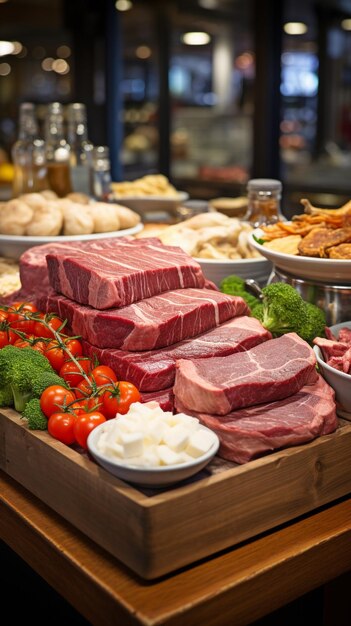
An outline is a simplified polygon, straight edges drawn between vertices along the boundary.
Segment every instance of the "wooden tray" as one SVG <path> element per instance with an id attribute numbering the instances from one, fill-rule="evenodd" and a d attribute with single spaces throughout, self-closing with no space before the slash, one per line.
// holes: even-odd
<path id="1" fill-rule="evenodd" d="M 336 432 L 305 445 L 290 448 L 240 466 L 215 458 L 211 465 L 194 479 L 172 489 L 152 491 L 135 488 L 117 479 L 95 464 L 89 457 L 55 440 L 47 432 L 29 431 L 17 413 L 10 409 L 0 409 L 0 468 L 7 473 L 93 540 L 144 578 L 153 579 L 245 540 L 345 495 L 351 491 L 350 455 L 351 451 L 351 423 L 340 419 L 340 424 Z"/>

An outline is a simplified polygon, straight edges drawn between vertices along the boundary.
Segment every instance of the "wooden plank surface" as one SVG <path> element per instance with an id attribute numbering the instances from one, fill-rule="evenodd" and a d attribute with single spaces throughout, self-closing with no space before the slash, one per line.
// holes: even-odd
<path id="1" fill-rule="evenodd" d="M 202 623 L 208 626 L 243 626 L 263 616 L 351 569 L 351 499 L 346 499 L 241 545 L 218 556 L 153 582 L 143 581 L 6 475 L 0 471 L 0 537 L 95 626 L 133 625 L 150 626 L 197 626 Z"/>
<path id="2" fill-rule="evenodd" d="M 218 459 L 211 465 L 212 472 L 191 483 L 173 489 L 157 492 L 141 491 L 115 478 L 83 455 L 50 437 L 48 433 L 28 431 L 18 414 L 10 409 L 0 411 L 0 425 L 2 436 L 0 443 L 0 468 L 96 542 L 144 578 L 153 579 L 208 556 L 275 527 L 351 492 L 350 452 L 351 446 L 351 423 L 341 421 L 336 433 L 316 440 L 307 445 L 288 449 L 238 467 Z"/>

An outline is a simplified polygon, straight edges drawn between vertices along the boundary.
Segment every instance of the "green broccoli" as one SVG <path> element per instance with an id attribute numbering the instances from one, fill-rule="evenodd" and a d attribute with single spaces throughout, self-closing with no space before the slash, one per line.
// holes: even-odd
<path id="1" fill-rule="evenodd" d="M 11 388 L 9 386 L 5 386 L 0 388 L 0 407 L 6 407 L 13 406 L 13 396 Z"/>
<path id="2" fill-rule="evenodd" d="M 52 385 L 59 385 L 68 388 L 66 381 L 53 371 L 39 371 L 33 378 L 31 386 L 32 394 L 35 397 L 39 398 L 43 392 L 46 388 Z"/>
<path id="3" fill-rule="evenodd" d="M 276 282 L 262 288 L 263 296 L 262 303 L 253 308 L 251 313 L 261 321 L 262 325 L 276 337 L 289 332 L 295 332 L 302 338 L 311 343 L 316 336 L 323 336 L 326 323 L 325 313 L 320 308 L 315 305 L 305 301 L 292 285 L 281 282 Z"/>
<path id="4" fill-rule="evenodd" d="M 22 415 L 23 418 L 27 419 L 29 429 L 34 430 L 46 430 L 48 421 L 41 409 L 40 404 L 40 400 L 37 398 L 33 398 L 27 403 L 23 412 Z"/>
<path id="5" fill-rule="evenodd" d="M 241 277 L 234 275 L 230 275 L 222 280 L 220 284 L 220 288 L 221 292 L 229 295 L 238 296 L 242 297 L 246 302 L 251 310 L 252 309 L 258 304 L 259 304 L 260 300 L 247 291 L 245 285 L 245 281 Z"/>
<path id="6" fill-rule="evenodd" d="M 325 312 L 321 308 L 314 304 L 309 302 L 305 302 L 305 306 L 307 314 L 307 322 L 299 327 L 299 331 L 298 334 L 309 343 L 312 343 L 315 337 L 325 337 L 325 328 L 327 324 Z"/>
<path id="7" fill-rule="evenodd" d="M 33 396 L 32 386 L 39 373 L 51 372 L 55 373 L 46 357 L 37 351 L 30 348 L 18 348 L 11 345 L 8 345 L 0 350 L 0 387 L 10 389 L 13 396 L 13 403 L 15 408 L 18 412 L 22 412 L 26 404 Z"/>

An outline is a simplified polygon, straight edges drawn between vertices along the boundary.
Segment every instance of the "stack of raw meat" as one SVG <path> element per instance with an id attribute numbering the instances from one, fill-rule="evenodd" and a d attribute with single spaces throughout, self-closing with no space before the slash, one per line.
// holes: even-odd
<path id="1" fill-rule="evenodd" d="M 199 417 L 200 421 L 217 432 L 221 440 L 220 455 L 240 464 L 276 449 L 305 442 L 335 430 L 337 423 L 333 391 L 316 372 L 314 352 L 309 345 L 293 333 L 274 340 L 258 320 L 249 316 L 249 310 L 243 299 L 222 294 L 206 280 L 198 263 L 179 248 L 164 245 L 157 239 L 134 239 L 123 238 L 65 244 L 51 244 L 30 249 L 20 259 L 22 290 L 28 294 L 35 293 L 37 306 L 42 311 L 55 312 L 67 321 L 73 333 L 82 336 L 86 355 L 95 355 L 100 363 L 111 366 L 120 380 L 129 380 L 140 389 L 143 401 L 156 400 L 166 410 L 176 409 Z"/>
<path id="2" fill-rule="evenodd" d="M 177 360 L 174 390 L 176 409 L 197 417 L 204 424 L 216 432 L 221 442 L 219 453 L 223 458 L 239 463 L 243 463 L 279 448 L 305 443 L 319 436 L 333 432 L 338 427 L 333 390 L 316 371 L 316 360 L 312 348 L 295 333 L 289 333 L 277 339 L 272 339 L 245 352 L 224 357 L 189 361 Z"/>
<path id="3" fill-rule="evenodd" d="M 32 248 L 22 255 L 20 262 L 22 288 L 28 293 L 36 293 L 35 300 L 40 310 L 57 313 L 66 320 L 74 334 L 82 335 L 86 355 L 95 354 L 100 362 L 111 366 L 120 380 L 129 380 L 139 388 L 145 401 L 152 399 L 158 400 L 163 408 L 173 408 L 173 388 L 176 359 L 185 359 L 217 357 L 246 350 L 272 337 L 257 320 L 248 316 L 249 310 L 243 299 L 222 294 L 206 281 L 199 264 L 179 248 L 166 246 L 154 238 L 135 240 L 123 238 L 71 244 L 54 244 Z"/>

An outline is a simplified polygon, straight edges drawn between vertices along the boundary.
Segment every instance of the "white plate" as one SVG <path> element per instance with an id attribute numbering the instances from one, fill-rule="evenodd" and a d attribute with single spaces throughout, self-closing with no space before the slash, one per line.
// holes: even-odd
<path id="1" fill-rule="evenodd" d="M 213 458 L 216 454 L 220 444 L 218 436 L 211 430 L 204 426 L 198 426 L 203 430 L 209 432 L 213 438 L 213 443 L 209 451 L 200 457 L 192 461 L 176 465 L 153 468 L 130 466 L 121 464 L 101 453 L 96 444 L 101 432 L 104 429 L 105 423 L 99 425 L 89 434 L 87 442 L 89 451 L 98 464 L 118 478 L 137 485 L 148 487 L 165 487 L 189 478 L 204 468 Z"/>
<path id="2" fill-rule="evenodd" d="M 253 279 L 262 284 L 266 284 L 267 281 L 272 268 L 272 263 L 264 257 L 260 258 L 225 260 L 196 258 L 195 260 L 200 264 L 205 277 L 213 282 L 218 286 L 220 286 L 221 281 L 229 275 L 235 275 L 245 279 Z"/>
<path id="3" fill-rule="evenodd" d="M 264 233 L 260 228 L 256 228 L 249 236 L 250 243 L 264 256 L 272 262 L 274 266 L 291 274 L 300 278 L 315 279 L 326 283 L 333 284 L 341 283 L 347 285 L 351 285 L 351 260 L 333 259 L 326 259 L 288 254 L 274 251 L 267 248 L 256 241 L 253 237 L 264 238 Z"/>
<path id="4" fill-rule="evenodd" d="M 103 239 L 111 237 L 120 237 L 132 235 L 139 233 L 145 226 L 141 223 L 131 228 L 117 231 L 111 231 L 102 233 L 98 233 L 78 235 L 42 236 L 31 237 L 27 236 L 20 236 L 0 235 L 0 256 L 16 259 L 18 259 L 24 251 L 31 247 L 49 243 L 57 243 Z"/>
<path id="5" fill-rule="evenodd" d="M 135 211 L 141 214 L 149 212 L 156 212 L 160 211 L 173 212 L 184 202 L 189 198 L 189 194 L 185 192 L 178 192 L 178 195 L 173 197 L 171 196 L 123 196 L 119 197 L 115 195 L 112 197 L 114 201 Z"/>

